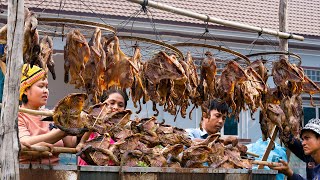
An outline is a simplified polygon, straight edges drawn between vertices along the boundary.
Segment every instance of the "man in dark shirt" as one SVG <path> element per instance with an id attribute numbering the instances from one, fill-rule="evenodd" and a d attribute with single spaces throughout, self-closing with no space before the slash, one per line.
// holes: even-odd
<path id="1" fill-rule="evenodd" d="M 301 140 L 296 138 L 291 134 L 288 136 L 290 137 L 285 139 L 287 140 L 283 140 L 284 143 L 287 148 L 300 159 L 304 162 L 306 163 L 306 169 L 307 179 L 313 179 L 314 175 L 313 174 L 313 169 L 315 164 L 315 160 L 309 155 L 305 155 L 303 149 L 302 142 Z"/>
<path id="2" fill-rule="evenodd" d="M 320 119 L 311 119 L 305 126 L 301 131 L 301 135 L 302 141 L 295 139 L 291 134 L 286 143 L 287 147 L 298 157 L 302 160 L 307 163 L 307 179 L 320 179 Z M 269 167 L 276 170 L 288 176 L 288 179 L 297 180 L 303 179 L 299 174 L 295 174 L 289 167 L 287 162 L 281 161 L 284 166 L 273 167 Z"/>

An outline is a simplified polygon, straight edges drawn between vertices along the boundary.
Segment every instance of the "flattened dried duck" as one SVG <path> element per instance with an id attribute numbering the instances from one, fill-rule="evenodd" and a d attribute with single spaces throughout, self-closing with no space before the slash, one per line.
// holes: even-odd
<path id="1" fill-rule="evenodd" d="M 180 163 L 182 159 L 182 156 L 180 156 L 184 149 L 182 144 L 178 144 L 174 145 L 169 145 L 164 148 L 161 150 L 161 154 L 166 158 L 168 166 L 171 167 L 173 166 L 176 167 L 178 166 L 181 167 Z"/>
<path id="2" fill-rule="evenodd" d="M 285 94 L 285 96 L 290 96 L 293 94 L 300 94 L 302 91 L 302 83 L 304 79 L 304 74 L 302 69 L 292 64 L 286 59 L 280 59 L 280 60 L 273 63 L 272 73 L 274 82 L 276 85 L 280 87 L 281 91 L 281 92 Z"/>
<path id="3" fill-rule="evenodd" d="M 304 76 L 304 80 L 302 86 L 303 92 L 308 93 L 310 96 L 310 104 L 314 106 L 313 101 L 312 95 L 318 93 L 320 93 L 320 87 L 309 78 L 306 76 Z"/>
<path id="4" fill-rule="evenodd" d="M 144 67 L 145 77 L 153 84 L 159 84 L 162 79 L 170 79 L 178 81 L 179 80 L 183 82 L 185 82 L 187 79 L 185 72 L 182 66 L 175 57 L 176 56 L 169 56 L 164 52 L 160 51 L 154 58 L 150 60 L 145 63 L 145 69 Z"/>
<path id="5" fill-rule="evenodd" d="M 251 115 L 256 111 L 258 107 L 262 106 L 262 97 L 267 91 L 267 87 L 264 81 L 260 76 L 252 67 L 248 67 L 245 71 L 249 78 L 247 80 L 240 84 L 240 86 L 245 102 L 249 107 L 251 111 Z"/>
<path id="6" fill-rule="evenodd" d="M 107 40 L 104 45 L 106 53 L 106 70 L 104 76 L 104 84 L 102 85 L 103 89 L 108 89 L 113 86 L 121 87 L 123 89 L 127 88 L 132 87 L 133 81 L 134 80 L 133 75 L 133 71 L 138 71 L 138 68 L 134 66 L 129 57 L 123 53 L 123 52 L 120 48 L 119 40 L 117 36 L 113 36 L 113 37 Z"/>
<path id="7" fill-rule="evenodd" d="M 172 114 L 176 114 L 176 106 L 173 101 L 173 98 L 177 96 L 174 91 L 174 84 L 181 85 L 185 84 L 187 80 L 187 76 L 185 75 L 185 71 L 183 67 L 179 62 L 174 55 L 169 56 L 164 52 L 161 51 L 152 59 L 148 61 L 144 64 L 144 73 L 145 77 L 148 82 L 146 87 L 148 94 L 153 102 L 154 103 L 153 110 L 157 111 L 155 107 L 156 103 L 162 104 L 166 104 L 165 109 Z M 161 87 L 161 89 L 157 88 Z"/>
<path id="8" fill-rule="evenodd" d="M 131 89 L 131 97 L 135 108 L 137 108 L 137 104 L 135 103 L 139 102 L 139 109 L 137 112 L 138 114 L 141 110 L 141 101 L 140 101 L 143 97 L 144 101 L 148 101 L 149 99 L 149 97 L 147 93 L 145 88 L 146 84 L 146 80 L 144 76 L 144 72 L 143 68 L 144 68 L 143 64 L 141 61 L 141 56 L 140 49 L 138 45 L 135 45 L 134 47 L 135 49 L 133 57 L 131 59 L 132 63 L 138 68 L 138 72 L 134 71 L 133 70 L 134 76 L 134 80 Z"/>
<path id="9" fill-rule="evenodd" d="M 259 59 L 257 60 L 256 60 L 250 63 L 249 67 L 250 67 L 256 72 L 259 74 L 264 83 L 267 83 L 268 75 L 268 71 L 264 64 L 266 61 L 267 60 Z"/>
<path id="10" fill-rule="evenodd" d="M 64 71 L 65 69 L 64 78 L 64 82 L 66 83 L 75 84 L 75 87 L 79 89 L 80 87 L 84 87 L 85 83 L 83 78 L 83 74 L 85 67 L 85 65 L 88 61 L 90 57 L 90 49 L 88 44 L 85 38 L 80 32 L 79 30 L 73 30 L 67 34 L 66 46 L 64 48 Z M 69 82 L 69 74 L 70 72 L 71 79 Z"/>
<path id="11" fill-rule="evenodd" d="M 37 29 L 38 22 L 37 17 L 37 16 L 33 11 L 29 11 L 26 7 L 25 9 L 25 20 L 24 35 L 23 52 L 24 62 L 29 63 L 31 67 L 35 64 L 41 66 L 41 64 L 37 62 L 39 62 L 38 57 L 40 52 L 39 39 L 39 35 Z"/>
<path id="12" fill-rule="evenodd" d="M 56 126 L 65 131 L 69 134 L 74 135 L 78 135 L 86 131 L 85 124 L 86 126 L 86 114 L 82 113 L 83 108 L 85 100 L 87 99 L 87 95 L 82 93 L 73 93 L 68 95 L 58 102 L 57 106 L 54 109 L 53 120 Z"/>
<path id="13" fill-rule="evenodd" d="M 215 91 L 216 81 L 215 77 L 217 72 L 217 68 L 216 64 L 215 59 L 211 53 L 207 51 L 205 54 L 206 56 L 205 60 L 204 58 L 201 64 L 201 75 L 200 84 L 206 83 L 208 89 L 206 93 L 208 93 L 210 99 L 214 98 Z"/>
<path id="14" fill-rule="evenodd" d="M 85 147 L 82 151 L 78 153 L 83 160 L 90 165 L 96 165 L 100 166 L 111 165 L 119 165 L 119 161 L 117 157 L 113 154 L 113 152 L 108 149 L 110 147 L 111 143 L 110 144 L 111 140 L 110 137 L 103 135 L 89 141 L 85 143 Z"/>
<path id="15" fill-rule="evenodd" d="M 234 101 L 234 95 L 236 84 L 239 84 L 249 79 L 247 74 L 246 73 L 240 66 L 237 62 L 233 61 L 229 61 L 228 63 L 222 72 L 222 73 L 217 84 L 218 85 L 217 90 L 217 97 L 226 101 L 231 107 L 233 111 L 234 112 L 236 108 L 236 105 Z"/>
<path id="16" fill-rule="evenodd" d="M 88 95 L 91 95 L 91 103 L 95 104 L 98 103 L 98 97 L 103 93 L 99 85 L 103 83 L 103 79 L 104 73 L 106 69 L 106 55 L 101 43 L 101 30 L 98 28 L 96 28 L 88 44 L 90 48 L 90 57 L 88 61 L 85 65 L 85 69 L 83 72 L 84 86 Z"/>
<path id="17" fill-rule="evenodd" d="M 281 100 L 281 107 L 285 113 L 286 119 L 282 125 L 284 129 L 284 134 L 288 134 L 290 133 L 294 135 L 294 136 L 298 138 L 302 125 L 303 120 L 303 116 L 302 99 L 300 95 L 296 94 L 291 97 L 288 96 Z"/>
<path id="18" fill-rule="evenodd" d="M 210 155 L 212 153 L 212 149 L 207 146 L 203 145 L 198 145 L 200 146 L 192 146 L 185 150 L 184 151 L 182 159 L 182 165 L 183 163 L 184 167 L 191 168 L 199 168 L 204 167 L 203 164 L 203 163 L 208 161 L 209 157 L 209 153 Z"/>
<path id="19" fill-rule="evenodd" d="M 263 135 L 263 139 L 266 140 L 271 137 L 271 132 L 273 128 L 274 125 L 278 126 L 281 130 L 283 129 L 282 124 L 286 121 L 286 117 L 283 111 L 280 106 L 281 105 L 275 104 L 270 104 L 272 103 L 268 104 L 265 104 L 266 107 L 263 106 L 261 112 L 259 121 L 261 130 Z"/>
<path id="20" fill-rule="evenodd" d="M 43 37 L 40 42 L 40 50 L 39 59 L 41 64 L 43 64 L 39 67 L 42 67 L 48 74 L 48 71 L 50 71 L 54 80 L 56 79 L 55 69 L 54 68 L 53 53 L 53 43 L 52 38 L 46 35 L 46 36 Z"/>

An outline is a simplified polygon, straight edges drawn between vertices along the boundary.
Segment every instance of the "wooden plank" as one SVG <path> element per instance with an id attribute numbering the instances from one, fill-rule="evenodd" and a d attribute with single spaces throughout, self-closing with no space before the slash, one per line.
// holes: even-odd
<path id="1" fill-rule="evenodd" d="M 264 166 L 280 166 L 283 164 L 281 163 L 273 162 L 261 161 L 255 160 L 250 163 Z"/>
<path id="2" fill-rule="evenodd" d="M 55 153 L 70 153 L 74 154 L 78 152 L 77 151 L 76 148 L 59 147 L 53 147 L 52 152 Z M 33 151 L 44 152 L 48 151 L 48 153 L 51 149 L 49 147 L 39 146 L 31 146 L 31 148 L 24 147 L 23 146 L 22 151 Z"/>
<path id="3" fill-rule="evenodd" d="M 7 56 L 6 63 L 7 67 L 6 72 L 3 93 L 3 107 L 1 112 L 0 125 L 0 148 L 1 166 L 2 164 L 1 173 L 1 179 L 5 180 L 10 179 L 10 180 L 19 179 L 19 161 L 18 157 L 19 149 L 18 128 L 17 124 L 18 118 L 19 92 L 20 86 L 21 73 L 21 69 L 23 64 L 23 54 L 22 48 L 24 40 L 23 34 L 24 32 L 24 0 L 8 0 L 8 20 L 7 43 Z"/>
<path id="4" fill-rule="evenodd" d="M 49 116 L 53 116 L 53 112 L 51 111 L 43 111 L 28 109 L 19 107 L 18 111 L 21 112 L 22 112 L 35 115 Z M 0 108 L 2 108 L 2 103 L 0 103 Z"/>
<path id="5" fill-rule="evenodd" d="M 277 126 L 274 126 L 272 134 L 270 138 L 271 138 L 268 144 L 265 152 L 262 158 L 262 161 L 266 161 L 267 160 L 271 150 L 272 150 L 272 149 L 274 145 L 274 141 L 278 133 L 279 129 Z M 263 169 L 264 165 L 260 165 L 259 164 L 258 169 Z"/>

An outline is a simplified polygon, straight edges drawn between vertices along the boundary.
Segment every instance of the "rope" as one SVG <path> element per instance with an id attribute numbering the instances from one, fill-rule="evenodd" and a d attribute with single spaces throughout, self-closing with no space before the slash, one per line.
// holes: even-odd
<path id="1" fill-rule="evenodd" d="M 275 50 L 277 50 L 278 46 L 275 42 L 271 42 L 273 41 L 269 38 L 267 38 L 268 36 L 267 37 L 261 36 L 270 46 L 274 47 Z"/>
<path id="2" fill-rule="evenodd" d="M 208 27 L 209 23 L 208 25 L 210 18 L 211 17 L 207 15 L 206 14 L 207 18 L 205 22 L 206 23 L 205 32 L 208 33 L 209 33 Z"/>
<path id="3" fill-rule="evenodd" d="M 118 31 L 117 31 L 118 33 L 120 29 L 121 30 L 124 29 L 127 24 L 129 23 L 132 18 L 136 18 L 139 14 L 140 16 L 141 11 L 142 13 L 141 9 L 139 10 L 138 10 L 132 14 L 129 18 L 123 21 L 117 25 L 118 27 Z"/>
<path id="4" fill-rule="evenodd" d="M 100 118 L 100 116 L 106 107 L 106 104 L 104 104 L 97 117 L 95 121 L 92 126 L 94 128 L 95 125 L 97 121 L 101 119 L 102 120 L 102 118 Z M 103 118 L 104 118 L 104 117 L 103 116 Z"/>
<path id="5" fill-rule="evenodd" d="M 252 51 L 255 46 L 255 44 L 254 43 L 259 39 L 260 36 L 262 35 L 262 30 L 261 30 L 261 32 L 258 32 L 258 35 L 256 39 L 253 40 L 248 46 L 245 50 L 247 50 L 251 45 L 253 45 L 250 50 L 250 49 L 249 54 L 251 54 Z M 262 29 L 262 28 L 261 28 Z"/>
<path id="6" fill-rule="evenodd" d="M 87 5 L 81 0 L 79 1 L 85 6 L 97 17 L 104 23 L 107 25 L 110 25 L 107 23 L 96 13 Z"/>
<path id="7" fill-rule="evenodd" d="M 147 7 L 146 7 L 148 4 L 148 0 L 144 0 L 142 4 L 141 3 L 142 9 L 145 13 L 147 13 Z"/>
<path id="8" fill-rule="evenodd" d="M 156 40 L 162 41 L 161 35 L 160 34 L 157 30 L 156 27 L 156 23 L 154 22 L 154 18 L 153 13 L 149 10 L 151 9 L 146 9 L 147 13 L 146 11 L 145 13 L 147 16 L 151 24 L 151 26 L 153 30 L 154 31 L 156 36 Z M 148 13 L 149 12 L 151 16 L 151 19 Z"/>
<path id="9" fill-rule="evenodd" d="M 286 38 L 283 39 L 293 39 L 293 34 L 291 33 L 288 34 L 290 35 Z"/>

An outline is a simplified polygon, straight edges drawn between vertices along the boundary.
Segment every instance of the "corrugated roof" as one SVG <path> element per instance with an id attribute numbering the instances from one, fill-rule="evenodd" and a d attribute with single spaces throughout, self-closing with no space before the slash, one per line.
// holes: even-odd
<path id="1" fill-rule="evenodd" d="M 234 21 L 255 26 L 278 30 L 278 20 L 279 0 L 265 0 L 263 1 L 251 0 L 173 0 L 154 0 L 154 1 L 167 4 L 175 7 L 187 9 L 191 11 L 216 17 L 227 20 Z M 125 17 L 129 17 L 142 7 L 137 4 L 123 0 L 51 0 L 33 0 L 35 1 L 25 0 L 26 7 L 55 10 L 59 10 L 73 12 L 81 12 Z M 320 0 L 290 0 L 288 3 L 288 20 L 289 24 L 288 28 L 288 32 L 305 35 L 320 36 Z M 202 24 L 202 21 L 167 12 L 152 8 L 150 8 L 154 19 L 171 21 L 176 22 L 193 23 Z M 139 17 L 147 18 L 145 14 L 141 13 Z"/>

